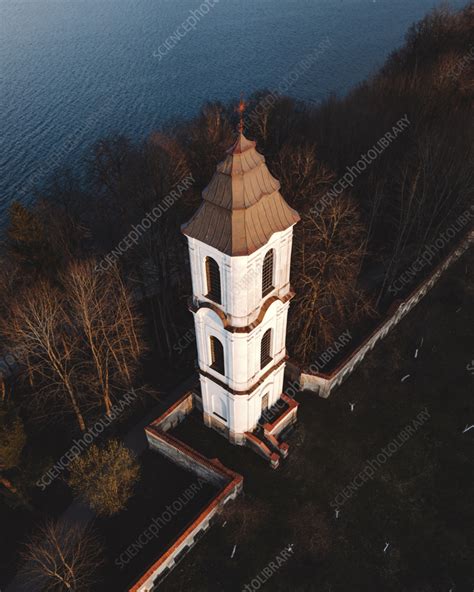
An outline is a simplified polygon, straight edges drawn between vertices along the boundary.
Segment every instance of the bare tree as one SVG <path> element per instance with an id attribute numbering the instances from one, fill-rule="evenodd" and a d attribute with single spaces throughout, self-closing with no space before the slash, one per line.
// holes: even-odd
<path id="1" fill-rule="evenodd" d="M 199 114 L 193 121 L 182 126 L 177 131 L 177 137 L 184 149 L 195 180 L 198 188 L 202 189 L 206 186 L 214 173 L 216 164 L 225 157 L 225 152 L 231 144 L 234 138 L 234 132 L 229 117 L 228 111 L 219 103 L 209 103 L 204 106 Z"/>
<path id="2" fill-rule="evenodd" d="M 76 355 L 79 347 L 77 334 L 69 328 L 64 299 L 59 289 L 44 281 L 40 281 L 29 290 L 20 294 L 17 300 L 12 303 L 8 314 L 1 324 L 2 330 L 8 344 L 18 360 L 26 369 L 26 375 L 31 387 L 35 389 L 35 395 L 31 401 L 37 408 L 49 414 L 64 413 L 65 409 L 73 412 L 82 431 L 87 428 L 80 402 L 81 397 L 78 388 L 78 377 L 81 364 Z"/>
<path id="3" fill-rule="evenodd" d="M 300 213 L 304 213 L 320 200 L 336 179 L 336 174 L 320 161 L 317 155 L 317 150 L 315 144 L 307 143 L 295 145 L 287 143 L 281 148 L 272 164 L 276 176 L 282 184 L 283 194 Z"/>
<path id="4" fill-rule="evenodd" d="M 94 146 L 94 158 L 91 164 L 91 170 L 93 181 L 98 188 L 103 190 L 106 189 L 108 193 L 117 197 L 123 189 L 127 171 L 134 153 L 131 143 L 127 138 L 121 135 L 118 135 L 101 140 Z"/>
<path id="5" fill-rule="evenodd" d="M 150 310 L 156 343 L 160 354 L 169 359 L 173 345 L 180 333 L 176 325 L 177 319 L 177 309 L 176 292 L 181 293 L 185 292 L 188 279 L 184 272 L 186 251 L 183 241 L 179 240 L 180 212 L 195 207 L 198 201 L 194 187 L 184 191 L 179 190 L 179 199 L 173 201 L 172 206 L 161 211 L 162 215 L 155 219 L 152 225 L 140 238 L 139 243 L 124 256 L 123 267 L 130 282 L 137 285 L 147 299 L 147 304 Z M 182 181 L 190 175 L 190 169 L 186 155 L 175 138 L 157 132 L 144 146 L 134 171 L 131 171 L 135 209 L 129 223 L 129 229 L 133 222 L 139 222 L 142 218 L 156 207 L 162 207 L 166 198 L 181 185 Z"/>
<path id="6" fill-rule="evenodd" d="M 473 157 L 474 151 L 465 138 L 457 138 L 448 127 L 442 130 L 421 133 L 409 159 L 389 181 L 384 182 L 392 186 L 391 201 L 384 215 L 386 272 L 379 296 L 379 300 L 383 298 L 387 286 L 416 259 L 425 248 L 436 240 L 454 218 L 465 210 L 472 201 L 474 177 Z M 463 159 L 457 156 L 462 153 Z"/>
<path id="7" fill-rule="evenodd" d="M 24 429 L 23 423 L 16 410 L 6 401 L 0 400 L 0 485 L 3 485 L 11 494 L 18 494 L 17 488 L 13 483 L 10 477 L 7 472 L 20 465 L 22 453 L 26 442 L 26 435 Z"/>
<path id="8" fill-rule="evenodd" d="M 113 403 L 113 393 L 130 389 L 144 347 L 141 332 L 142 324 L 128 290 L 122 280 L 118 270 L 115 266 L 104 272 L 96 272 L 94 261 L 73 262 L 63 276 L 64 290 L 68 297 L 67 315 L 71 331 L 77 334 L 82 360 L 80 367 L 79 378 L 83 386 L 83 390 L 92 394 L 95 400 L 102 401 L 107 415 L 110 416 Z"/>
<path id="9" fill-rule="evenodd" d="M 48 520 L 27 541 L 21 556 L 25 563 L 22 573 L 29 584 L 33 584 L 46 591 L 63 592 L 85 592 L 90 589 L 96 578 L 96 570 L 103 563 L 101 546 L 91 529 L 82 527 L 59 520 Z"/>
<path id="10" fill-rule="evenodd" d="M 368 300 L 358 289 L 357 282 L 365 252 L 367 233 L 353 199 L 346 194 L 331 198 L 328 194 L 336 178 L 336 174 L 317 158 L 316 145 L 306 142 L 298 145 L 284 144 L 273 161 L 272 168 L 282 184 L 283 194 L 302 216 L 302 220 L 295 228 L 292 280 L 296 291 L 296 298 L 290 310 L 289 341 L 292 353 L 304 363 L 308 363 L 317 350 L 328 345 L 344 330 L 369 310 Z"/>
<path id="11" fill-rule="evenodd" d="M 95 272 L 95 261 L 73 262 L 61 276 L 62 286 L 40 281 L 32 288 L 21 293 L 12 304 L 0 327 L 8 345 L 25 369 L 24 373 L 32 392 L 29 400 L 43 415 L 46 408 L 49 417 L 62 414 L 66 411 L 73 411 L 82 432 L 86 429 L 85 414 L 101 405 L 110 417 L 114 393 L 120 394 L 131 388 L 144 346 L 141 331 L 142 326 L 128 289 L 124 284 L 117 267 L 103 273 Z"/>
<path id="12" fill-rule="evenodd" d="M 309 212 L 303 215 L 300 225 L 295 230 L 295 249 L 292 275 L 296 292 L 295 302 L 290 309 L 289 338 L 294 355 L 298 356 L 304 363 L 308 363 L 318 349 L 331 343 L 348 325 L 352 326 L 357 319 L 370 308 L 368 301 L 356 286 L 361 260 L 364 254 L 365 229 L 359 218 L 355 204 L 349 197 L 341 196 L 324 208 L 321 214 Z"/>

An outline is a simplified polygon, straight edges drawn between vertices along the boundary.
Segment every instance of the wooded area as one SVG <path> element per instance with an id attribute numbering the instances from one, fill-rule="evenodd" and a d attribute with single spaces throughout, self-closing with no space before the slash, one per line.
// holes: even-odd
<path id="1" fill-rule="evenodd" d="M 174 375 L 180 379 L 193 368 L 194 342 L 178 357 L 176 343 L 191 330 L 192 319 L 185 302 L 191 291 L 187 250 L 179 227 L 199 205 L 201 194 L 234 138 L 236 123 L 234 105 L 206 104 L 195 119 L 171 124 L 138 145 L 120 135 L 103 139 L 94 146 L 81 179 L 68 170 L 59 171 L 46 187 L 38 188 L 31 205 L 12 204 L 7 234 L 1 245 L 0 264 L 4 281 L 0 295 L 0 334 L 4 351 L 17 360 L 17 375 L 4 380 L 0 388 L 0 491 L 9 503 L 28 505 L 39 469 L 32 470 L 34 451 L 27 444 L 48 426 L 66 425 L 73 436 L 85 431 L 98 417 L 110 415 L 114 403 L 133 387 L 142 392 L 160 388 Z M 385 311 L 395 297 L 389 288 L 417 257 L 463 214 L 470 216 L 474 184 L 474 60 L 465 57 L 474 46 L 474 5 L 457 14 L 446 9 L 434 12 L 410 29 L 404 47 L 392 54 L 381 71 L 343 98 L 330 97 L 318 106 L 304 104 L 285 96 L 266 101 L 271 91 L 259 91 L 248 100 L 246 135 L 255 140 L 273 175 L 281 181 L 283 197 L 303 216 L 296 228 L 291 276 L 296 295 L 290 308 L 288 353 L 305 365 L 349 327 L 359 328 Z M 405 114 L 410 124 L 336 198 L 326 199 L 337 183 Z M 160 214 L 136 240 L 119 248 L 125 237 L 160 205 Z M 49 524 L 42 531 L 49 550 L 63 534 L 60 526 Z M 436 253 L 432 265 L 466 233 L 468 223 Z M 75 557 L 83 534 L 72 534 L 67 543 Z M 40 540 L 32 539 L 27 551 L 33 558 L 41 556 Z M 189 174 L 195 182 L 174 198 L 172 193 Z M 269 106 L 255 116 L 262 101 Z M 421 281 L 428 266 L 414 282 Z"/>

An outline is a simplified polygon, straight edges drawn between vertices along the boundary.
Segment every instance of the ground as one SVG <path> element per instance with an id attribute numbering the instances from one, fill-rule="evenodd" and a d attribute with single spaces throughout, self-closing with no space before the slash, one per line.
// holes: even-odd
<path id="1" fill-rule="evenodd" d="M 203 509 L 217 492 L 217 488 L 198 480 L 198 477 L 174 464 L 152 450 L 148 450 L 140 457 L 141 475 L 133 497 L 128 504 L 126 510 L 111 518 L 96 520 L 95 526 L 106 550 L 106 563 L 97 588 L 97 592 L 103 592 L 105 584 L 106 590 L 116 590 L 125 589 L 125 585 L 131 585 L 145 572 L 161 553 L 169 547 L 179 534 Z M 182 500 L 183 504 L 179 512 L 167 509 L 176 500 Z M 194 485 L 194 490 L 188 489 Z M 182 495 L 187 490 L 188 494 Z"/>
<path id="2" fill-rule="evenodd" d="M 467 424 L 474 424 L 474 363 L 472 315 L 474 255 L 468 252 L 443 277 L 439 283 L 371 353 L 353 375 L 325 401 L 310 392 L 299 393 L 299 425 L 289 440 L 290 456 L 275 472 L 249 449 L 232 446 L 218 434 L 206 428 L 196 413 L 174 431 L 206 456 L 219 458 L 228 466 L 245 476 L 244 495 L 228 505 L 220 523 L 213 527 L 160 586 L 160 592 L 240 591 L 268 566 L 275 563 L 285 546 L 293 545 L 290 555 L 261 588 L 278 591 L 355 592 L 449 592 L 473 591 L 474 585 L 473 549 L 474 497 L 472 452 L 474 429 L 462 433 Z M 150 451 L 141 456 L 142 478 L 127 509 L 112 520 L 99 520 L 94 524 L 106 544 L 108 560 L 99 589 L 121 590 L 145 569 L 209 499 L 213 491 L 204 490 L 121 570 L 114 561 L 147 528 L 152 518 L 160 516 L 165 506 L 178 498 L 195 477 Z M 58 479 L 44 493 L 34 492 L 35 513 L 0 507 L 0 530 L 9 532 L 8 538 L 2 537 L 2 559 L 0 565 L 8 579 L 18 567 L 18 545 L 43 514 L 59 516 L 72 501 L 70 491 L 62 479 Z M 431 418 L 341 507 L 337 520 L 331 503 L 356 475 L 426 407 Z M 139 409 L 115 435 L 121 436 L 133 425 L 125 440 L 139 452 L 146 446 L 143 427 L 162 411 L 163 401 L 156 410 Z M 38 446 L 48 458 L 47 467 L 58 457 L 57 449 L 66 449 L 70 434 L 49 430 L 51 442 Z"/>
<path id="3" fill-rule="evenodd" d="M 290 456 L 276 472 L 248 449 L 231 446 L 222 437 L 190 418 L 174 432 L 206 455 L 219 458 L 229 467 L 244 475 L 244 495 L 236 502 L 229 504 L 227 513 L 184 559 L 160 587 L 160 592 L 174 592 L 179 590 L 232 592 L 244 589 L 287 545 L 294 544 L 290 556 L 261 588 L 276 591 L 359 592 L 406 592 L 471 591 L 474 586 L 474 516 L 473 447 L 474 429 L 462 433 L 467 424 L 474 424 L 474 366 L 472 308 L 474 289 L 474 253 L 468 252 L 446 273 L 438 284 L 365 359 L 360 367 L 326 401 L 309 392 L 299 393 L 299 425 L 289 440 Z M 337 520 L 331 503 L 340 491 L 426 407 L 431 417 L 341 507 Z M 349 402 L 356 404 L 351 413 Z"/>

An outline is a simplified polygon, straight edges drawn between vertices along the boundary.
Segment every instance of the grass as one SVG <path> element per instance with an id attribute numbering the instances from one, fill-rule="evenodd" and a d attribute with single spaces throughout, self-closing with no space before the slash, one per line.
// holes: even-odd
<path id="1" fill-rule="evenodd" d="M 113 517 L 96 520 L 95 527 L 102 539 L 107 556 L 105 568 L 99 578 L 100 582 L 96 591 L 111 590 L 125 589 L 125 585 L 134 583 L 170 545 L 178 535 L 202 510 L 217 491 L 213 486 L 198 481 L 198 477 L 172 463 L 156 452 L 148 450 L 140 458 L 141 474 L 134 493 L 125 510 Z M 160 527 L 156 536 L 145 536 L 138 540 L 141 534 L 147 532 L 155 517 L 162 520 L 157 522 Z M 182 499 L 183 504 L 179 511 L 172 511 L 173 515 L 165 508 Z M 198 484 L 199 490 L 189 492 L 188 487 Z M 131 548 L 138 541 L 138 547 Z M 183 494 L 188 490 L 188 496 Z"/>
<path id="2" fill-rule="evenodd" d="M 160 586 L 160 592 L 242 590 L 287 544 L 294 543 L 293 555 L 260 589 L 284 591 L 352 592 L 374 590 L 386 592 L 427 592 L 472 590 L 474 583 L 473 549 L 474 497 L 472 442 L 474 430 L 461 434 L 467 423 L 474 423 L 473 375 L 466 368 L 473 357 L 472 304 L 474 291 L 472 251 L 467 253 L 446 273 L 438 284 L 365 359 L 360 367 L 326 401 L 309 392 L 299 393 L 299 421 L 297 430 L 290 438 L 290 456 L 277 471 L 272 471 L 267 464 L 248 449 L 233 447 L 220 436 L 196 421 L 185 421 L 174 433 L 210 457 L 218 457 L 226 465 L 244 475 L 244 495 L 227 509 L 221 523 L 210 531 Z M 342 506 L 338 520 L 330 504 L 336 495 L 426 406 L 431 418 Z M 234 558 L 229 559 L 235 543 L 237 548 Z M 410 377 L 403 384 L 400 379 L 408 373 Z M 357 404 L 351 414 L 349 402 Z"/>

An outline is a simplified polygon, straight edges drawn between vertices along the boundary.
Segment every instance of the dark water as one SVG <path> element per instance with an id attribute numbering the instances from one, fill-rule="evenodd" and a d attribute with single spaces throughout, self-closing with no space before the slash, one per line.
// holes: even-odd
<path id="1" fill-rule="evenodd" d="M 318 101 L 332 91 L 343 93 L 376 69 L 390 52 L 402 42 L 406 28 L 440 2 L 431 0 L 211 0 L 201 11 L 196 27 L 185 34 L 173 49 L 160 59 L 157 55 L 160 47 L 193 10 L 198 10 L 202 0 L 0 0 L 1 143 L 0 148 L 0 223 L 10 201 L 15 198 L 29 201 L 33 185 L 43 182 L 60 165 L 74 166 L 94 140 L 114 130 L 121 131 L 137 139 L 171 118 L 194 114 L 205 100 L 228 100 L 264 87 L 275 88 L 299 62 L 328 37 L 330 45 L 311 67 L 293 83 L 287 93 L 300 98 Z M 452 7 L 465 5 L 465 0 L 453 0 Z"/>

